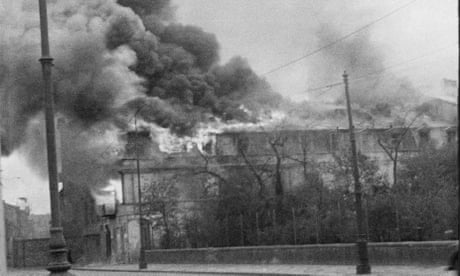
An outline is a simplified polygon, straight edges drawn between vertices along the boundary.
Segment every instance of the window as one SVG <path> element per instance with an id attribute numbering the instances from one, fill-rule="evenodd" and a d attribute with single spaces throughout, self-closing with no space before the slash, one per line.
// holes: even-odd
<path id="1" fill-rule="evenodd" d="M 447 141 L 448 143 L 452 143 L 456 141 L 456 130 L 452 128 L 448 128 L 446 132 L 447 132 Z"/>
<path id="2" fill-rule="evenodd" d="M 238 140 L 238 147 L 239 151 L 244 153 L 247 154 L 249 147 L 249 138 L 247 137 L 240 137 Z"/>
<path id="3" fill-rule="evenodd" d="M 337 137 L 337 133 L 334 132 L 329 134 L 329 150 L 330 152 L 334 152 L 338 150 L 338 144 Z"/>
<path id="4" fill-rule="evenodd" d="M 421 129 L 423 130 L 419 130 L 418 135 L 419 133 L 420 143 L 421 146 L 426 145 L 429 143 L 430 135 L 429 136 L 430 130 L 428 129 Z"/>

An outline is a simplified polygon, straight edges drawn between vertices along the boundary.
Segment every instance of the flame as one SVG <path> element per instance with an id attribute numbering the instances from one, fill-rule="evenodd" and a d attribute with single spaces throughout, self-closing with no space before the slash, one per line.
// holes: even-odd
<path id="1" fill-rule="evenodd" d="M 232 131 L 256 131 L 265 130 L 268 128 L 275 128 L 281 124 L 286 117 L 285 113 L 281 111 L 267 111 L 264 115 L 260 116 L 258 122 L 254 123 L 240 122 L 236 121 L 224 122 L 219 118 L 213 117 L 210 122 L 198 124 L 194 136 L 186 136 L 180 137 L 173 133 L 172 133 L 170 129 L 160 127 L 156 125 L 139 119 L 139 124 L 140 128 L 148 129 L 153 134 L 152 138 L 159 147 L 160 151 L 167 154 L 189 153 L 196 149 L 202 154 L 206 155 L 215 153 L 213 148 L 207 150 L 204 148 L 208 145 L 215 145 L 216 134 Z"/>

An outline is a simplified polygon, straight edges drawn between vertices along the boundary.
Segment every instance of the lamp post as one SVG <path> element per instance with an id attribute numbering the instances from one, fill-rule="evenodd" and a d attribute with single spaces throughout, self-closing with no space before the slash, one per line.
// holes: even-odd
<path id="1" fill-rule="evenodd" d="M 142 216 L 142 198 L 141 183 L 140 162 L 139 158 L 138 141 L 137 118 L 137 114 L 141 111 L 142 107 L 136 111 L 134 116 L 135 134 L 135 153 L 136 161 L 137 177 L 138 199 L 138 204 L 139 226 L 139 233 L 140 237 L 139 240 L 140 244 L 139 261 L 139 269 L 147 269 L 147 264 L 145 258 L 145 251 L 143 239 Z"/>
<path id="2" fill-rule="evenodd" d="M 42 66 L 45 109 L 46 133 L 48 168 L 50 197 L 51 217 L 50 238 L 49 242 L 50 254 L 50 261 L 47 268 L 51 275 L 71 275 L 68 271 L 71 266 L 67 259 L 67 249 L 63 234 L 63 230 L 61 224 L 61 219 L 58 186 L 58 177 L 57 158 L 55 132 L 54 109 L 54 103 L 51 79 L 51 70 L 53 58 L 50 55 L 48 37 L 48 28 L 46 0 L 39 0 L 40 27 L 41 33 L 41 48 L 42 56 L 40 60 Z"/>

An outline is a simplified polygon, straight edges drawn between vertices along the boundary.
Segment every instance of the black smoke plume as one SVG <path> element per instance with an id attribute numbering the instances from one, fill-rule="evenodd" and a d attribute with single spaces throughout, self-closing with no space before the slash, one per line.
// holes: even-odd
<path id="1" fill-rule="evenodd" d="M 207 117 L 202 114 L 211 114 L 226 120 L 254 121 L 263 108 L 273 107 L 279 102 L 280 96 L 273 92 L 267 82 L 256 75 L 243 58 L 236 57 L 224 65 L 218 65 L 219 57 L 218 52 L 219 46 L 215 36 L 195 26 L 183 25 L 173 22 L 168 22 L 169 16 L 162 16 L 161 10 L 172 10 L 165 0 L 156 4 L 140 3 L 136 1 L 118 1 L 122 5 L 132 8 L 142 20 L 145 27 L 145 31 L 140 31 L 137 23 L 127 18 L 118 18 L 111 26 L 106 36 L 106 46 L 111 49 L 126 45 L 135 51 L 138 58 L 137 64 L 131 67 L 136 73 L 144 78 L 145 95 L 128 104 L 135 109 L 142 109 L 141 115 L 144 120 L 169 128 L 178 135 L 193 135 L 193 128 L 197 122 L 202 122 Z M 250 114 L 240 107 L 244 103 L 245 108 L 251 110 Z"/>
<path id="2" fill-rule="evenodd" d="M 60 138 L 63 179 L 91 186 L 105 185 L 113 173 L 113 164 L 123 155 L 121 135 L 132 128 L 133 115 L 137 114 L 139 120 L 165 128 L 178 135 L 193 135 L 197 125 L 215 117 L 223 120 L 256 121 L 259 113 L 276 106 L 282 98 L 272 90 L 266 81 L 258 77 L 243 58 L 236 57 L 226 64 L 219 65 L 219 46 L 215 36 L 195 26 L 183 25 L 174 20 L 174 9 L 169 1 L 126 1 L 98 0 L 92 1 L 74 0 L 48 1 L 51 54 L 54 58 L 53 82 Z M 28 156 L 29 164 L 46 177 L 41 67 L 37 60 L 40 56 L 38 6 L 28 1 L 14 1 L 0 22 L 2 30 L 7 30 L 0 52 L 0 96 L 4 107 L 2 111 L 2 151 L 6 156 L 16 149 Z"/>

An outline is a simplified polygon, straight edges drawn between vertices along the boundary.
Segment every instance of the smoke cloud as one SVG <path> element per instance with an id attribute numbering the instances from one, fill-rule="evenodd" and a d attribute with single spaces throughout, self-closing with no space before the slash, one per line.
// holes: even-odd
<path id="1" fill-rule="evenodd" d="M 389 104 L 399 106 L 409 104 L 415 104 L 421 96 L 407 79 L 400 78 L 386 70 L 385 63 L 386 58 L 379 47 L 371 41 L 369 31 L 363 31 L 357 34 L 321 51 L 313 60 L 313 66 L 311 66 L 310 74 L 315 83 L 327 84 L 337 82 L 337 77 L 342 75 L 345 69 L 349 76 L 350 90 L 351 96 L 354 103 L 369 110 L 377 104 Z M 322 24 L 317 31 L 316 36 L 318 40 L 318 45 L 327 45 L 340 39 L 344 34 L 338 32 L 336 27 L 329 24 Z M 332 95 L 339 104 L 344 102 L 343 93 Z M 314 93 L 310 97 L 315 98 Z"/>
<path id="2" fill-rule="evenodd" d="M 54 88 L 62 164 L 62 179 L 93 187 L 106 185 L 113 174 L 113 165 L 123 153 L 124 143 L 121 135 L 131 129 L 133 116 L 147 124 L 153 124 L 178 136 L 194 135 L 198 125 L 220 118 L 223 123 L 231 121 L 254 122 L 267 110 L 276 107 L 282 98 L 272 90 L 266 81 L 258 77 L 243 58 L 237 57 L 223 65 L 219 64 L 219 45 L 215 36 L 195 26 L 183 25 L 174 21 L 174 10 L 169 0 L 157 1 L 65 0 L 48 2 L 51 55 L 55 58 L 53 74 Z M 1 13 L 0 26 L 5 31 L 0 52 L 0 98 L 6 107 L 2 111 L 2 152 L 7 155 L 16 150 L 27 156 L 30 164 L 43 177 L 47 176 L 45 146 L 41 67 L 37 60 L 40 56 L 40 37 L 37 4 L 27 1 L 14 1 Z"/>

